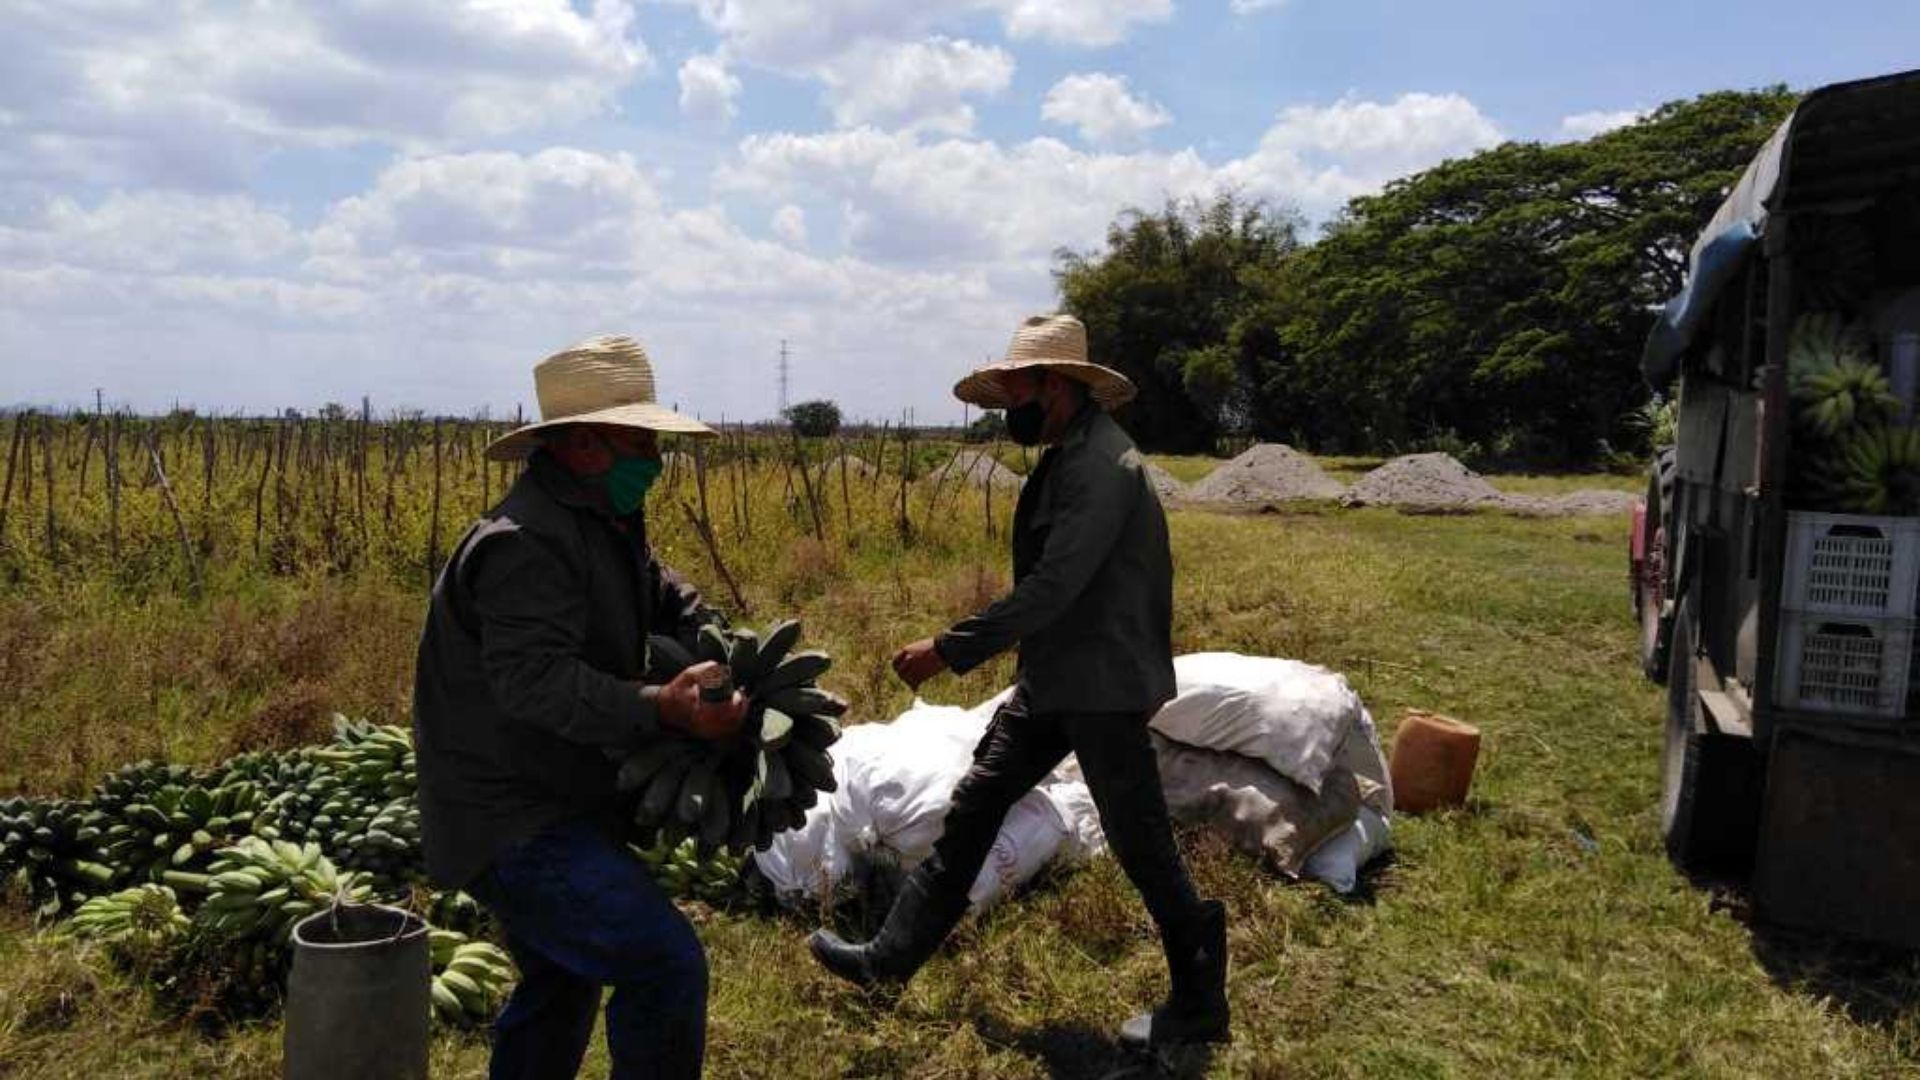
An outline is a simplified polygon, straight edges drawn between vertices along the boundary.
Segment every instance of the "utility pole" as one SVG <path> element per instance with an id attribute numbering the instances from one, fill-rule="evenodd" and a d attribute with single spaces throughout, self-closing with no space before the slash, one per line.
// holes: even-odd
<path id="1" fill-rule="evenodd" d="M 103 389 L 99 387 L 95 387 L 96 403 L 96 416 L 103 414 Z"/>
<path id="2" fill-rule="evenodd" d="M 779 410 L 781 415 L 785 414 L 789 406 L 790 355 L 787 339 L 782 338 L 780 344 L 779 377 Z"/>

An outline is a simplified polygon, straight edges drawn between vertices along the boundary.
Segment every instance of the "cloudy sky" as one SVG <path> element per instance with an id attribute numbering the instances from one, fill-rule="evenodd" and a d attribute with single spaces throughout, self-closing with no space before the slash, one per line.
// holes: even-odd
<path id="1" fill-rule="evenodd" d="M 1001 347 L 1020 315 L 1052 306 L 1052 253 L 1095 246 L 1118 210 L 1229 188 L 1293 205 L 1315 222 L 1392 178 L 1506 139 L 1557 140 L 1594 134 L 1667 99 L 1778 82 L 1804 87 L 1913 66 L 1920 8 L 1909 0 L 1798 2 L 1246 0 L 538 0 L 139 3 L 135 0 L 0 0 L 0 402 L 92 403 L 94 387 L 135 408 L 265 409 L 339 401 L 501 415 L 532 401 L 530 364 L 573 339 L 600 332 L 634 333 L 655 356 L 665 399 L 711 418 L 764 418 L 776 410 L 779 342 L 791 343 L 793 400 L 831 396 L 855 416 L 959 419 L 947 389 L 967 368 Z"/>

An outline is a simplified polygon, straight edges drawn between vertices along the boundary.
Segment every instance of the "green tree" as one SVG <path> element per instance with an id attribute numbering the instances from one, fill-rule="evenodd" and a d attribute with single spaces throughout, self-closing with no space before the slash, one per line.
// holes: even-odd
<path id="1" fill-rule="evenodd" d="M 1244 376 L 1234 356 L 1223 351 L 1230 329 L 1252 297 L 1246 283 L 1250 274 L 1277 266 L 1298 246 L 1298 216 L 1263 203 L 1225 194 L 1211 202 L 1168 203 L 1158 214 L 1130 210 L 1109 228 L 1104 252 L 1058 252 L 1055 274 L 1064 310 L 1086 323 L 1092 359 L 1122 372 L 1136 384 L 1139 396 L 1119 417 L 1142 448 L 1174 452 L 1210 451 L 1218 435 L 1245 414 Z"/>
<path id="2" fill-rule="evenodd" d="M 1648 396 L 1638 374 L 1638 353 L 1660 304 L 1681 286 L 1690 245 L 1758 147 L 1792 108 L 1796 95 L 1780 87 L 1754 92 L 1722 92 L 1663 106 L 1640 122 L 1577 144 L 1506 144 L 1395 182 L 1379 195 L 1353 200 L 1319 242 L 1277 266 L 1246 276 L 1252 292 L 1229 333 L 1258 434 L 1288 435 L 1318 449 L 1395 450 L 1447 433 L 1535 458 L 1584 459 L 1595 453 L 1601 441 L 1635 437 L 1627 418 Z"/>
<path id="3" fill-rule="evenodd" d="M 799 435 L 806 437 L 825 438 L 837 434 L 842 422 L 842 414 L 837 404 L 829 400 L 813 400 L 792 405 L 782 411 L 782 415 Z"/>
<path id="4" fill-rule="evenodd" d="M 991 442 L 1006 437 L 1006 425 L 1003 412 L 995 410 L 987 410 L 969 423 L 964 432 L 963 439 L 966 443 L 974 444 Z"/>

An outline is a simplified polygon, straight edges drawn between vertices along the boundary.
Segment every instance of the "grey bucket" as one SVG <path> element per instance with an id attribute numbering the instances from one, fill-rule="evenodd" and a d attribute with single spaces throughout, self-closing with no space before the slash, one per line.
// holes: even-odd
<path id="1" fill-rule="evenodd" d="M 293 963 L 288 987 L 283 1048 L 283 1075 L 290 1080 L 409 1080 L 427 1076 L 431 970 L 427 924 L 418 916 L 383 905 L 346 905 L 313 915 L 298 923 L 293 934 Z"/>

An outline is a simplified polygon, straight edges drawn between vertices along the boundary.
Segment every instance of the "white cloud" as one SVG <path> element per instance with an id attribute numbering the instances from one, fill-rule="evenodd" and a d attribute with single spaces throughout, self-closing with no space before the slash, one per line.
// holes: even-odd
<path id="1" fill-rule="evenodd" d="M 1173 0 L 1001 0 L 995 5 L 1001 10 L 1008 33 L 1015 38 L 1035 37 L 1079 46 L 1107 46 L 1123 40 L 1135 24 L 1165 21 L 1173 12 Z"/>
<path id="2" fill-rule="evenodd" d="M 571 339 L 611 329 L 636 333 L 656 356 L 666 396 L 708 416 L 770 416 L 774 396 L 759 358 L 785 335 L 806 351 L 795 375 L 798 392 L 838 398 L 855 416 L 888 416 L 904 404 L 938 409 L 948 387 L 1030 302 L 1010 297 L 980 268 L 890 268 L 851 257 L 820 258 L 783 243 L 749 237 L 718 206 L 669 206 L 639 164 L 625 156 L 553 148 L 529 155 L 501 152 L 428 155 L 397 161 L 361 193 L 334 204 L 304 233 L 266 209 L 233 199 L 177 195 L 141 204 L 120 198 L 50 205 L 30 223 L 0 229 L 0 356 L 65 358 L 60 365 L 21 363 L 0 367 L 0 400 L 79 399 L 97 384 L 124 398 L 231 408 L 350 400 L 367 391 L 392 404 L 411 401 L 441 408 L 528 399 L 530 363 Z M 913 341 L 925 358 L 912 369 L 867 347 L 875 337 Z M 123 244 L 177 249 L 183 255 L 144 262 L 112 244 L 116 228 L 138 229 Z M 794 206 L 774 216 L 787 242 L 804 229 L 804 215 Z"/>
<path id="3" fill-rule="evenodd" d="M 1607 132 L 1636 123 L 1647 115 L 1644 110 L 1629 109 L 1614 111 L 1593 111 L 1570 115 L 1563 118 L 1560 124 L 1559 135 L 1563 141 L 1576 141 L 1588 139 Z"/>
<path id="4" fill-rule="evenodd" d="M 798 206 L 791 204 L 784 204 L 776 210 L 770 220 L 770 227 L 775 236 L 791 247 L 805 247 L 807 240 L 807 225 L 804 211 Z"/>
<path id="5" fill-rule="evenodd" d="M 0 179 L 72 176 L 185 187 L 236 186 L 269 150 L 290 146 L 342 146 L 372 140 L 425 145 L 480 138 L 576 120 L 608 109 L 621 88 L 651 66 L 628 0 L 596 0 L 584 14 L 565 0 L 467 0 L 463 3 L 379 5 L 205 5 L 180 0 L 167 4 L 107 12 L 81 5 L 16 5 L 0 11 L 0 38 L 33 43 L 0 74 L 0 99 L 8 100 L 17 120 L 0 128 Z"/>
<path id="6" fill-rule="evenodd" d="M 298 254 L 302 247 L 297 231 L 285 217 L 241 196 L 198 197 L 162 192 L 127 193 L 115 191 L 90 208 L 69 197 L 55 198 L 17 224 L 0 225 L 0 264 L 70 263 L 135 272 L 192 271 L 250 268 Z"/>
<path id="7" fill-rule="evenodd" d="M 863 43 L 916 41 L 939 29 L 963 26 L 981 13 L 997 15 L 1005 34 L 1017 40 L 1036 39 L 1082 47 L 1103 47 L 1124 40 L 1136 25 L 1166 21 L 1173 13 L 1173 0 L 926 0 L 907 4 L 894 0 L 691 0 L 705 23 L 720 35 L 728 51 L 748 62 L 793 73 L 806 72 Z"/>
<path id="8" fill-rule="evenodd" d="M 1376 191 L 1390 180 L 1500 141 L 1499 130 L 1463 97 L 1409 94 L 1386 104 L 1347 100 L 1328 106 L 1283 110 L 1251 155 L 1211 164 L 1193 150 L 1124 153 L 1080 150 L 1048 137 L 1012 144 L 862 128 L 812 135 L 752 135 L 741 142 L 737 161 L 720 171 L 720 188 L 780 203 L 807 196 L 840 204 L 849 247 L 857 256 L 891 265 L 991 265 L 1012 274 L 1043 273 L 1055 249 L 1096 247 L 1116 214 L 1129 207 L 1156 209 L 1165 201 L 1233 190 L 1295 207 L 1323 221 L 1353 196 Z"/>
<path id="9" fill-rule="evenodd" d="M 1504 137 L 1499 128 L 1463 95 L 1408 93 L 1386 104 L 1345 98 L 1330 106 L 1294 106 L 1283 110 L 1262 138 L 1254 153 L 1222 168 L 1223 179 L 1254 194 L 1289 198 L 1313 217 L 1326 217 L 1351 197 L 1376 191 L 1388 181 L 1500 143 Z"/>
<path id="10" fill-rule="evenodd" d="M 680 91 L 679 106 L 682 114 L 713 129 L 724 129 L 737 113 L 736 101 L 742 91 L 742 81 L 728 71 L 723 59 L 713 55 L 695 55 L 686 60 L 679 69 L 678 78 Z"/>
<path id="11" fill-rule="evenodd" d="M 1287 0 L 1231 0 L 1230 7 L 1235 14 L 1245 15 L 1267 10 L 1273 10 L 1284 6 Z"/>
<path id="12" fill-rule="evenodd" d="M 890 126 L 915 127 L 958 133 L 972 129 L 975 116 L 965 97 L 1000 93 L 1010 84 L 1014 69 L 1014 58 L 1004 50 L 967 41 L 934 37 L 924 41 L 901 44 L 869 44 L 853 48 L 820 69 L 820 76 L 827 86 L 827 99 L 837 122 L 846 127 L 874 123 Z"/>
<path id="13" fill-rule="evenodd" d="M 810 136 L 778 135 L 750 137 L 742 142 L 739 163 L 722 173 L 721 182 L 726 188 L 781 197 L 805 191 L 847 207 L 848 241 L 859 256 L 891 264 L 937 265 L 985 261 L 1043 275 L 1055 248 L 1096 244 L 1117 211 L 1131 205 L 1156 207 L 1166 198 L 1205 194 L 1217 188 L 1216 173 L 1194 153 L 1120 155 L 1087 153 L 1046 137 L 1008 146 L 980 140 L 953 139 L 925 142 L 910 133 L 885 133 L 868 128 Z"/>
<path id="14" fill-rule="evenodd" d="M 1170 122 L 1171 115 L 1159 104 L 1131 95 L 1124 77 L 1098 73 L 1070 75 L 1060 80 L 1049 90 L 1042 107 L 1042 118 L 1079 129 L 1082 139 L 1097 144 L 1106 144 L 1136 140 L 1150 130 Z"/>

